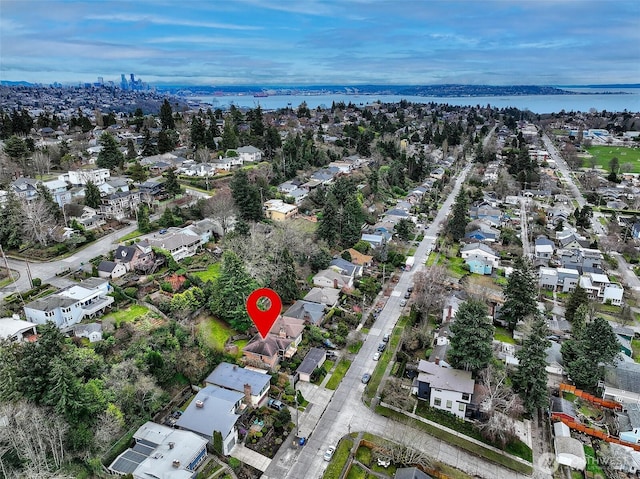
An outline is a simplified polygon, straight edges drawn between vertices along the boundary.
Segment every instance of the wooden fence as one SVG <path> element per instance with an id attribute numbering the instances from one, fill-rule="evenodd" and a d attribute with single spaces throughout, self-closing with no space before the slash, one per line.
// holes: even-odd
<path id="1" fill-rule="evenodd" d="M 621 410 L 622 406 L 620 403 L 613 401 L 603 399 L 592 395 L 569 384 L 561 383 L 559 387 L 560 391 L 568 392 L 574 395 L 592 403 L 598 406 L 603 407 L 614 410 Z"/>
<path id="2" fill-rule="evenodd" d="M 588 435 L 605 441 L 610 443 L 614 443 L 630 447 L 637 451 L 640 451 L 640 444 L 629 443 L 622 441 L 618 438 L 610 435 L 600 430 L 592 428 L 560 416 L 552 414 L 552 419 L 556 419 L 559 420 L 565 424 L 570 428 Z"/>

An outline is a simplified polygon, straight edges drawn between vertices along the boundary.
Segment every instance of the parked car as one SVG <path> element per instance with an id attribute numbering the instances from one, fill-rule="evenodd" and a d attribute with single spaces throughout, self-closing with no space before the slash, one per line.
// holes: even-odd
<path id="1" fill-rule="evenodd" d="M 270 398 L 268 401 L 268 406 L 276 410 L 281 411 L 286 406 L 279 400 L 275 400 L 277 399 Z"/>
<path id="2" fill-rule="evenodd" d="M 411 293 L 407 291 L 404 295 L 405 300 L 406 299 L 409 299 L 411 295 Z"/>
<path id="3" fill-rule="evenodd" d="M 370 380 L 371 379 L 371 375 L 368 373 L 366 373 L 362 376 L 361 381 L 363 384 L 367 384 Z"/>
<path id="4" fill-rule="evenodd" d="M 373 360 L 376 361 L 378 361 L 380 358 L 381 354 L 380 352 L 376 352 L 373 356 Z"/>
<path id="5" fill-rule="evenodd" d="M 323 456 L 323 459 L 326 461 L 331 461 L 332 458 L 335 452 L 335 447 L 329 447 L 325 452 Z"/>
<path id="6" fill-rule="evenodd" d="M 406 299 L 402 299 L 400 302 L 400 306 L 402 307 L 406 306 L 407 302 L 407 300 Z"/>
<path id="7" fill-rule="evenodd" d="M 412 293 L 413 289 L 412 285 L 411 287 L 408 287 L 407 290 L 408 293 Z"/>
<path id="8" fill-rule="evenodd" d="M 383 352 L 386 348 L 386 343 L 383 342 L 379 344 L 377 349 L 378 349 L 379 352 Z"/>
<path id="9" fill-rule="evenodd" d="M 386 343 L 389 341 L 390 337 L 390 333 L 387 333 L 383 336 L 382 341 Z"/>

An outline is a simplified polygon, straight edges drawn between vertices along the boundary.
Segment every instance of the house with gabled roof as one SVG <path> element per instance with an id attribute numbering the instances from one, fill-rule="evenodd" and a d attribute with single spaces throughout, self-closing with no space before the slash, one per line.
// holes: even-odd
<path id="1" fill-rule="evenodd" d="M 273 334 L 268 334 L 264 339 L 260 334 L 256 334 L 243 348 L 243 359 L 246 364 L 275 371 L 281 360 L 292 357 L 296 351 L 293 340 L 286 338 L 284 334 L 277 335 Z"/>
<path id="2" fill-rule="evenodd" d="M 289 317 L 303 320 L 308 323 L 314 325 L 319 326 L 324 318 L 325 314 L 325 305 L 320 303 L 313 302 L 302 300 L 298 300 L 282 314 L 285 317 Z"/>
<path id="3" fill-rule="evenodd" d="M 341 274 L 332 269 L 328 268 L 319 272 L 313 276 L 313 284 L 317 287 L 332 287 L 341 290 L 347 290 L 353 288 L 353 277 Z"/>
<path id="4" fill-rule="evenodd" d="M 229 455 L 238 441 L 238 433 L 236 424 L 241 415 L 245 393 L 208 385 L 199 391 L 178 419 L 174 425 L 180 429 L 190 431 L 197 434 L 213 444 L 214 432 L 220 432 L 222 439 L 222 455 Z"/>
<path id="5" fill-rule="evenodd" d="M 314 347 L 310 349 L 302 362 L 297 369 L 296 372 L 301 381 L 310 382 L 312 373 L 323 364 L 326 359 L 326 349 Z"/>
<path id="6" fill-rule="evenodd" d="M 368 267 L 371 266 L 373 260 L 373 256 L 361 253 L 353 248 L 348 248 L 350 249 L 346 250 L 349 254 L 351 258 L 351 263 L 364 267 Z"/>
<path id="7" fill-rule="evenodd" d="M 414 391 L 419 399 L 430 401 L 429 406 L 446 411 L 462 419 L 465 418 L 467 407 L 471 402 L 475 384 L 471 372 L 443 367 L 438 363 L 419 360 L 417 383 Z"/>
<path id="8" fill-rule="evenodd" d="M 260 162 L 262 159 L 262 151 L 254 146 L 249 145 L 247 146 L 243 146 L 236 149 L 239 157 L 243 163 L 248 162 Z"/>
<path id="9" fill-rule="evenodd" d="M 17 341 L 34 341 L 37 336 L 37 324 L 33 322 L 21 320 L 19 315 L 16 314 L 12 317 L 0 318 L 0 340 Z"/>
<path id="10" fill-rule="evenodd" d="M 362 276 L 363 267 L 339 257 L 332 259 L 329 265 L 329 269 L 332 269 L 341 274 L 346 276 L 350 276 L 354 278 L 357 278 Z"/>
<path id="11" fill-rule="evenodd" d="M 329 308 L 334 307 L 338 302 L 340 295 L 340 291 L 336 289 L 332 288 L 324 288 L 314 287 L 304 296 L 303 300 L 309 302 L 321 304 Z"/>
<path id="12" fill-rule="evenodd" d="M 495 251 L 488 246 L 482 243 L 472 243 L 464 246 L 460 251 L 461 256 L 465 261 L 472 273 L 481 274 L 491 274 L 493 269 L 499 266 L 499 257 Z"/>
<path id="13" fill-rule="evenodd" d="M 116 279 L 123 276 L 127 273 L 127 269 L 125 265 L 121 263 L 118 263 L 113 261 L 103 260 L 98 266 L 98 276 L 102 278 L 107 278 Z"/>
<path id="14" fill-rule="evenodd" d="M 246 396 L 249 392 L 250 400 L 250 405 L 254 407 L 260 407 L 266 400 L 269 390 L 271 377 L 264 371 L 260 372 L 256 370 L 247 368 L 243 368 L 234 364 L 223 362 L 218 365 L 205 379 L 205 384 L 216 386 L 233 391 L 240 392 Z"/>
<path id="15" fill-rule="evenodd" d="M 622 362 L 618 361 L 615 365 L 605 365 L 605 376 L 601 386 L 603 390 L 603 399 L 610 400 L 622 403 L 640 403 L 640 363 L 630 362 Z"/>

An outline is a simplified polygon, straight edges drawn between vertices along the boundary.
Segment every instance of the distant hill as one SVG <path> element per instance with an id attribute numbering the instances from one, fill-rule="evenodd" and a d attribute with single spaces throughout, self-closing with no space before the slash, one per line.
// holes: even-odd
<path id="1" fill-rule="evenodd" d="M 10 81 L 2 80 L 1 82 L 0 80 L 0 85 L 5 86 L 35 86 L 35 84 L 29 82 L 23 81 Z"/>

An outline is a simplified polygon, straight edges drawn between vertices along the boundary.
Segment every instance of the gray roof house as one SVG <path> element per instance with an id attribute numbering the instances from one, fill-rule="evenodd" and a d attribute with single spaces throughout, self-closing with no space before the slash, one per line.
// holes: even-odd
<path id="1" fill-rule="evenodd" d="M 397 469 L 395 474 L 394 479 L 432 479 L 432 476 L 425 473 L 419 469 L 415 467 L 411 467 L 407 468 L 401 468 Z"/>
<path id="2" fill-rule="evenodd" d="M 299 379 L 303 381 L 310 382 L 313 371 L 322 365 L 326 359 L 326 350 L 322 348 L 313 347 L 307 354 L 302 362 L 299 366 L 296 371 L 299 375 Z"/>
<path id="3" fill-rule="evenodd" d="M 175 426 L 195 433 L 212 442 L 215 430 L 222 435 L 223 443 L 223 454 L 229 455 L 238 438 L 237 434 L 236 423 L 241 414 L 242 404 L 245 394 L 216 386 L 209 385 L 200 390 L 177 421 Z"/>
<path id="4" fill-rule="evenodd" d="M 268 374 L 254 370 L 240 367 L 229 363 L 223 362 L 217 366 L 215 370 L 204 380 L 207 385 L 213 385 L 245 394 L 247 393 L 246 385 L 250 388 L 251 400 L 253 406 L 258 406 L 267 395 L 270 385 L 271 378 Z"/>
<path id="5" fill-rule="evenodd" d="M 314 325 L 320 325 L 325 315 L 325 306 L 321 304 L 302 300 L 298 300 L 286 311 L 283 314 L 284 317 L 290 317 L 304 320 Z"/>
<path id="6" fill-rule="evenodd" d="M 313 287 L 307 294 L 303 299 L 304 301 L 317 303 L 332 307 L 336 305 L 339 299 L 340 291 L 336 289 L 324 287 L 326 288 Z"/>
<path id="7" fill-rule="evenodd" d="M 603 398 L 620 402 L 640 402 L 640 364 L 633 362 L 619 362 L 614 365 L 609 365 L 605 366 L 605 374 Z"/>

